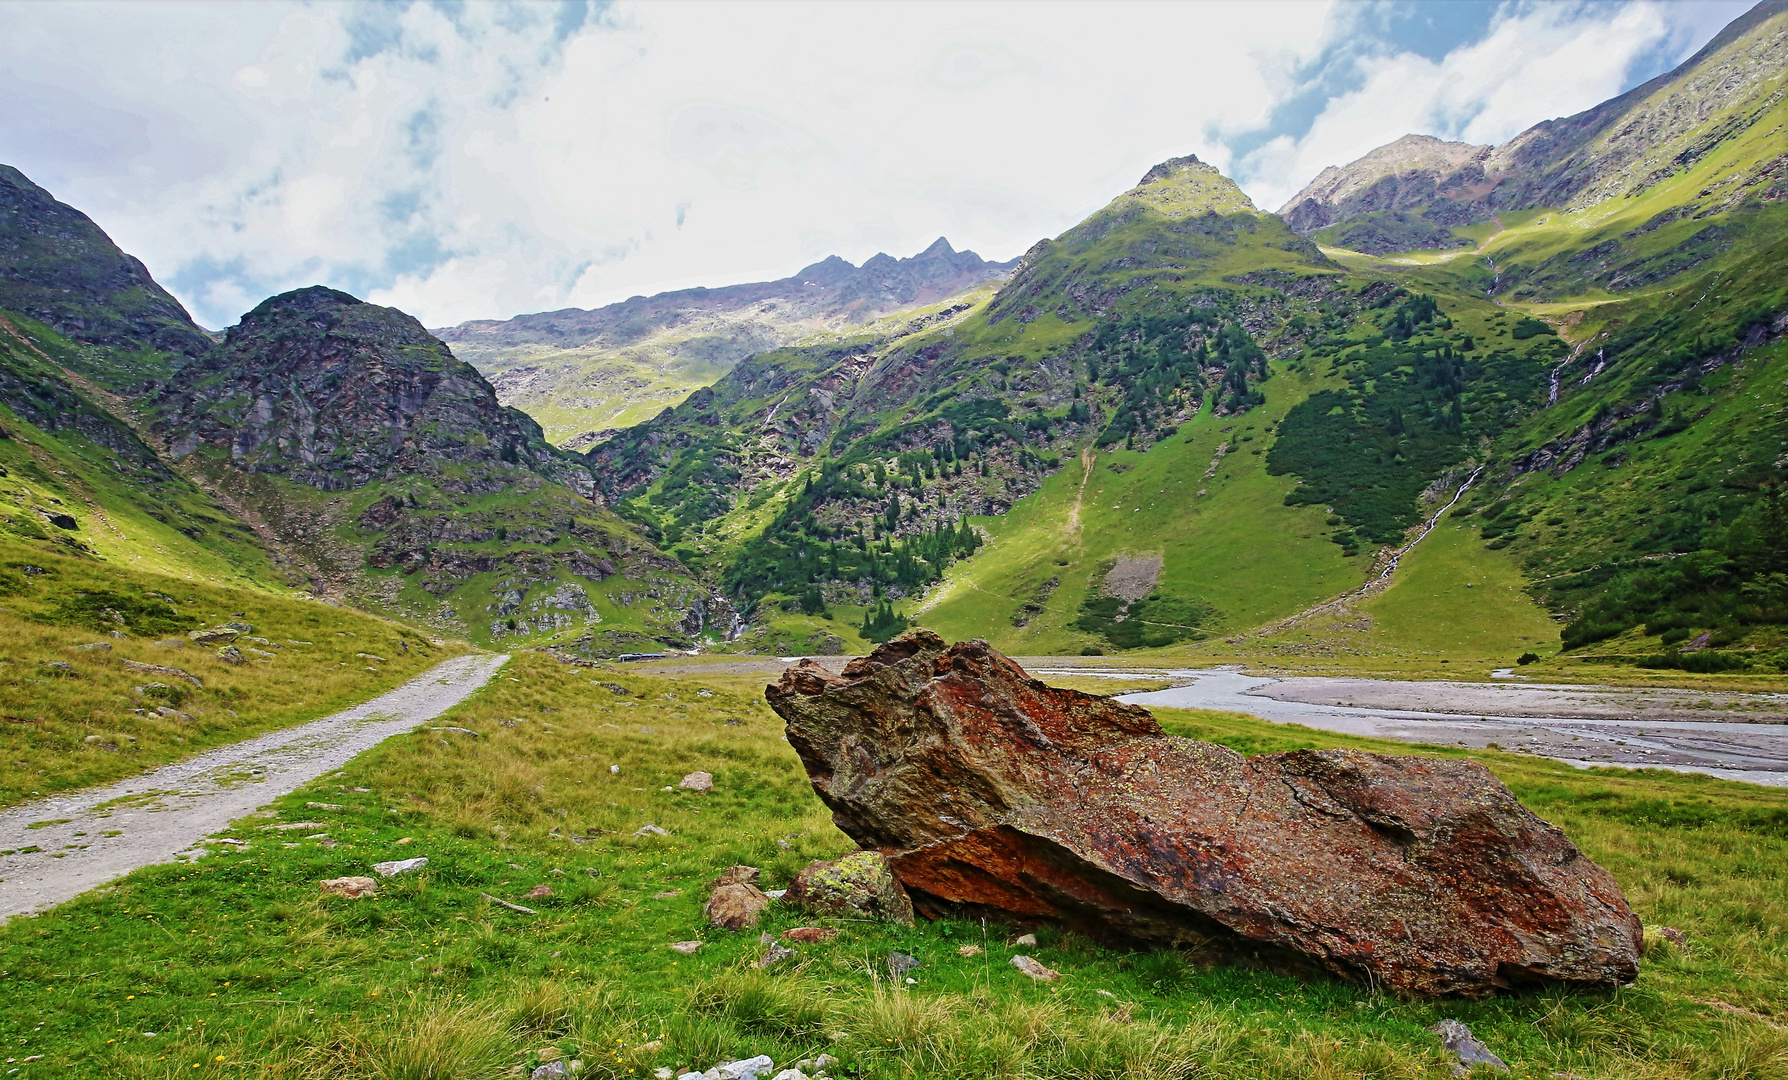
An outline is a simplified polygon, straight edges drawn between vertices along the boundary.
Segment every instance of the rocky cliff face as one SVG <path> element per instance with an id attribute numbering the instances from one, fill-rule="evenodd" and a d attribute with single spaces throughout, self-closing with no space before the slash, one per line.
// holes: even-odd
<path id="1" fill-rule="evenodd" d="M 83 213 L 60 202 L 13 167 L 0 165 L 0 309 L 28 316 L 75 342 L 135 350 L 147 347 L 190 359 L 208 350 L 213 343 L 175 299 L 155 282 L 141 262 L 119 250 L 106 234 Z"/>
<path id="2" fill-rule="evenodd" d="M 1295 231 L 1306 235 L 1341 222 L 1373 216 L 1390 219 L 1341 239 L 1345 246 L 1375 254 L 1415 247 L 1446 247 L 1459 242 L 1446 228 L 1472 220 L 1483 211 L 1475 202 L 1485 184 L 1484 161 L 1494 148 L 1409 134 L 1395 142 L 1379 148 L 1343 168 L 1328 167 L 1278 211 Z"/>
<path id="3" fill-rule="evenodd" d="M 178 459 L 208 447 L 244 470 L 278 475 L 326 491 L 344 491 L 383 479 L 419 474 L 440 478 L 450 489 L 496 492 L 527 471 L 570 482 L 588 475 L 545 443 L 538 426 L 522 412 L 501 406 L 489 384 L 409 316 L 324 287 L 311 287 L 271 298 L 246 315 L 218 348 L 182 370 L 157 399 L 155 429 Z"/>

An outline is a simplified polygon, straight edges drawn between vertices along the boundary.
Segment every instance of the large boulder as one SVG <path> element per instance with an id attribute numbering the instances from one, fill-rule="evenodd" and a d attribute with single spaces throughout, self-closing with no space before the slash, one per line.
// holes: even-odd
<path id="1" fill-rule="evenodd" d="M 1294 970 L 1322 969 L 1407 993 L 1481 995 L 1503 987 L 1549 983 L 1605 986 L 1630 982 L 1636 975 L 1641 926 L 1611 876 L 1584 856 L 1559 830 L 1529 813 L 1485 767 L 1470 761 L 1325 750 L 1245 757 L 1225 747 L 1168 736 L 1144 709 L 1041 683 L 981 641 L 951 645 L 920 629 L 897 638 L 834 674 L 810 660 L 788 669 L 766 695 L 838 826 L 864 846 L 884 852 L 917 908 L 927 915 L 993 915 L 1020 921 L 1051 921 L 1104 939 L 1195 948 L 1201 955 Z"/>

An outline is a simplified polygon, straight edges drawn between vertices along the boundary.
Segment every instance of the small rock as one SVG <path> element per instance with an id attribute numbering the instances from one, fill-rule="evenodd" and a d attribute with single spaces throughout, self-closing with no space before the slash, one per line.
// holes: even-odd
<path id="1" fill-rule="evenodd" d="M 392 877 L 425 867 L 429 861 L 427 857 L 419 857 L 410 859 L 383 862 L 372 865 L 372 870 L 381 877 Z"/>
<path id="2" fill-rule="evenodd" d="M 1020 946 L 1038 946 L 1038 940 L 1034 933 L 1027 933 L 1020 936 L 1014 940 L 1013 944 Z"/>
<path id="3" fill-rule="evenodd" d="M 665 900 L 675 898 L 680 896 L 680 890 L 667 890 L 652 895 L 651 899 L 660 900 Z"/>
<path id="4" fill-rule="evenodd" d="M 889 953 L 887 961 L 889 970 L 893 977 L 898 978 L 905 976 L 908 972 L 921 966 L 920 962 L 916 957 L 897 951 L 893 951 Z"/>
<path id="5" fill-rule="evenodd" d="M 209 644 L 227 644 L 232 643 L 240 636 L 240 632 L 226 627 L 195 630 L 188 632 L 188 638 L 193 642 L 204 645 Z"/>
<path id="6" fill-rule="evenodd" d="M 669 947 L 680 953 L 687 954 L 693 954 L 702 947 L 703 943 L 699 941 L 682 941 L 669 944 Z"/>
<path id="7" fill-rule="evenodd" d="M 373 878 L 360 876 L 349 876 L 320 881 L 320 888 L 323 893 L 350 899 L 369 898 L 377 895 L 377 883 Z"/>
<path id="8" fill-rule="evenodd" d="M 632 834 L 636 837 L 657 836 L 665 836 L 669 835 L 668 831 L 661 828 L 653 824 L 647 824 Z"/>
<path id="9" fill-rule="evenodd" d="M 760 969 L 765 969 L 796 955 L 797 950 L 772 942 L 764 956 L 753 965 Z"/>
<path id="10" fill-rule="evenodd" d="M 678 786 L 682 789 L 703 793 L 713 789 L 713 779 L 711 773 L 704 771 L 695 771 L 683 777 Z"/>
<path id="11" fill-rule="evenodd" d="M 555 894 L 553 889 L 549 886 L 543 883 L 536 886 L 527 894 L 525 898 L 538 900 L 553 897 Z"/>
<path id="12" fill-rule="evenodd" d="M 703 913 L 712 926 L 735 931 L 756 925 L 762 912 L 769 904 L 769 898 L 756 887 L 757 870 L 750 867 L 734 867 L 727 870 L 715 884 Z"/>
<path id="13" fill-rule="evenodd" d="M 88 651 L 107 652 L 111 651 L 112 645 L 108 642 L 93 642 L 79 645 L 78 648 Z"/>
<path id="14" fill-rule="evenodd" d="M 761 885 L 761 871 L 756 867 L 741 865 L 735 865 L 724 870 L 710 885 L 711 889 L 725 886 L 742 884 L 756 886 Z"/>
<path id="15" fill-rule="evenodd" d="M 1018 955 L 1011 958 L 1011 964 L 1021 972 L 1037 981 L 1048 982 L 1056 981 L 1060 976 L 1059 972 L 1049 968 L 1028 956 Z"/>
<path id="16" fill-rule="evenodd" d="M 311 801 L 306 803 L 307 808 L 312 809 L 330 811 L 339 811 L 343 809 L 343 805 L 328 803 Z"/>
<path id="17" fill-rule="evenodd" d="M 797 927 L 783 931 L 781 935 L 782 940 L 805 944 L 811 944 L 828 941 L 838 936 L 839 932 L 836 928 L 811 927 Z"/>
<path id="18" fill-rule="evenodd" d="M 556 1060 L 536 1067 L 530 1074 L 530 1080 L 550 1080 L 571 1075 L 566 1062 Z"/>
<path id="19" fill-rule="evenodd" d="M 1468 1027 L 1462 1022 L 1449 1019 L 1440 1022 L 1427 1029 L 1439 1037 L 1446 1049 L 1454 1055 L 1457 1061 L 1452 1070 L 1455 1076 L 1462 1077 L 1468 1075 L 1475 1066 L 1484 1065 L 1498 1071 L 1508 1071 L 1508 1065 L 1473 1036 Z"/>
<path id="20" fill-rule="evenodd" d="M 773 1061 L 769 1056 L 761 1055 L 752 1058 L 719 1064 L 707 1074 L 714 1080 L 757 1080 L 762 1075 L 770 1073 L 773 1068 Z"/>
<path id="21" fill-rule="evenodd" d="M 766 895 L 772 899 L 781 900 L 786 896 L 788 890 L 783 889 L 777 890 L 767 890 Z"/>
<path id="22" fill-rule="evenodd" d="M 218 649 L 217 654 L 218 658 L 233 665 L 237 665 L 246 662 L 246 657 L 241 650 L 233 645 Z"/>
<path id="23" fill-rule="evenodd" d="M 239 620 L 233 620 L 222 624 L 222 628 L 232 630 L 242 634 L 250 634 L 254 629 L 253 625 Z"/>
<path id="24" fill-rule="evenodd" d="M 1680 929 L 1668 926 L 1658 928 L 1657 934 L 1663 940 L 1685 951 L 1688 949 L 1688 943 L 1685 935 Z"/>
<path id="25" fill-rule="evenodd" d="M 880 919 L 910 925 L 915 921 L 912 904 L 884 855 L 874 851 L 856 851 L 837 860 L 813 862 L 799 873 L 787 891 L 788 899 L 799 906 L 824 913 L 849 917 Z"/>
<path id="26" fill-rule="evenodd" d="M 670 1067 L 660 1067 L 653 1072 L 654 1080 L 674 1080 L 675 1074 Z"/>
<path id="27" fill-rule="evenodd" d="M 959 955 L 963 957 L 971 957 L 979 955 L 984 951 L 980 945 L 966 944 L 958 948 Z"/>
<path id="28" fill-rule="evenodd" d="M 610 764 L 609 769 L 610 773 L 617 776 L 621 771 L 618 764 Z"/>
<path id="29" fill-rule="evenodd" d="M 782 1071 L 776 1074 L 773 1080 L 808 1080 L 807 1076 L 798 1068 L 790 1068 Z"/>

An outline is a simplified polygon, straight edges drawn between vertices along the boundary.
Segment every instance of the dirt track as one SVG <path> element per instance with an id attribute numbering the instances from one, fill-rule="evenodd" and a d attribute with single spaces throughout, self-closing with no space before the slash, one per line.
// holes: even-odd
<path id="1" fill-rule="evenodd" d="M 455 658 L 364 704 L 309 723 L 223 747 L 116 784 L 59 795 L 0 814 L 0 919 L 53 906 L 138 868 L 201 852 L 200 840 L 273 799 L 331 771 L 390 736 L 406 732 L 448 710 L 485 684 L 509 657 L 476 655 Z"/>

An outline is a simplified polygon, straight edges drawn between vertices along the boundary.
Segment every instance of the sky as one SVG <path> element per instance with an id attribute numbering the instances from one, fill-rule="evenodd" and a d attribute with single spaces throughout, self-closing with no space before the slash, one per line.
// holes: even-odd
<path id="1" fill-rule="evenodd" d="M 1232 176 L 1262 209 L 1276 209 L 1327 165 L 1341 165 L 1408 132 L 1494 144 L 1542 120 L 1582 110 L 1675 66 L 1750 5 L 1730 2 L 1443 2 L 955 3 L 547 2 L 177 3 L 0 3 L 0 158 L 90 216 L 210 328 L 226 327 L 269 294 L 320 282 L 413 313 L 428 326 L 614 301 L 673 288 L 777 279 L 834 253 L 859 264 L 878 251 L 910 256 L 941 235 L 990 259 L 1008 259 L 1080 221 L 1166 158 L 1192 152 Z"/>

